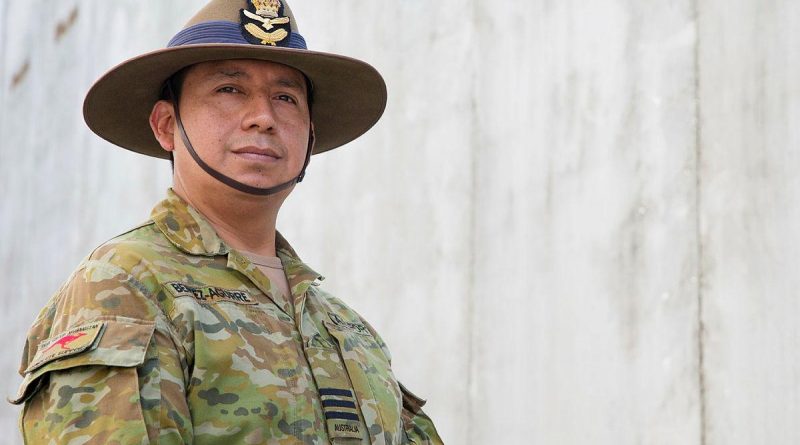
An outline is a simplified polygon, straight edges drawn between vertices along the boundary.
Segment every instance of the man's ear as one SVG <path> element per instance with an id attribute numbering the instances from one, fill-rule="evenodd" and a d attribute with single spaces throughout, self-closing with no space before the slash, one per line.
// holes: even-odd
<path id="1" fill-rule="evenodd" d="M 170 101 L 162 100 L 158 100 L 154 105 L 149 118 L 149 123 L 155 137 L 161 146 L 166 151 L 171 152 L 175 149 L 174 130 L 175 126 L 174 109 L 173 105 Z"/>

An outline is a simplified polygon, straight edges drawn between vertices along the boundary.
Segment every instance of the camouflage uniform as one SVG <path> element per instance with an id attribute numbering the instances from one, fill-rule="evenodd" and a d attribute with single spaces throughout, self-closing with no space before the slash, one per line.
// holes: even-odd
<path id="1" fill-rule="evenodd" d="M 400 386 L 390 370 L 390 355 L 382 339 L 357 313 L 318 287 L 320 276 L 302 262 L 279 234 L 276 246 L 290 284 L 292 298 L 280 298 L 266 276 L 243 255 L 227 247 L 204 218 L 170 190 L 168 197 L 154 208 L 149 222 L 116 238 L 96 249 L 43 309 L 29 332 L 20 370 L 25 379 L 15 403 L 25 403 L 21 421 L 26 443 L 213 444 L 322 444 L 326 443 L 441 444 L 431 420 L 419 409 L 425 403 Z"/>

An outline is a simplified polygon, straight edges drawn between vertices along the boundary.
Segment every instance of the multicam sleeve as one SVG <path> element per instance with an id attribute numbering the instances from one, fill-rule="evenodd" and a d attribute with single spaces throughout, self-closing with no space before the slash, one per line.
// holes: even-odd
<path id="1" fill-rule="evenodd" d="M 191 422 L 185 395 L 186 357 L 173 332 L 145 285 L 121 269 L 107 264 L 90 264 L 78 271 L 45 308 L 30 329 L 21 371 L 25 379 L 14 403 L 24 404 L 20 425 L 26 444 L 62 443 L 101 444 L 176 444 L 191 443 Z"/>
<path id="2" fill-rule="evenodd" d="M 422 411 L 422 407 L 426 402 L 416 396 L 408 390 L 401 384 L 399 383 L 403 399 L 403 405 L 402 418 L 407 437 L 410 443 L 418 445 L 442 445 L 443 443 L 431 419 Z"/>

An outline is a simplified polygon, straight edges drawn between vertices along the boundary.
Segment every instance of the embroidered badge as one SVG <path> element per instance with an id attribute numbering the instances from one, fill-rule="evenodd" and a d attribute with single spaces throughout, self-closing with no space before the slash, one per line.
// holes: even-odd
<path id="1" fill-rule="evenodd" d="M 351 390 L 347 389 L 319 387 L 319 393 L 322 403 L 323 410 L 328 426 L 329 433 L 332 437 L 355 438 L 361 438 L 360 422 L 358 414 L 358 408 L 355 399 Z"/>
<path id="2" fill-rule="evenodd" d="M 290 24 L 290 18 L 284 16 L 284 7 L 280 0 L 248 0 L 248 9 L 241 9 L 240 18 L 243 36 L 251 43 L 257 44 L 274 46 L 288 37 L 291 31 Z"/>
<path id="3" fill-rule="evenodd" d="M 349 322 L 345 320 L 337 314 L 330 312 L 328 314 L 333 324 L 339 327 L 362 334 L 369 333 L 365 325 L 360 323 Z"/>
<path id="4" fill-rule="evenodd" d="M 193 286 L 180 282 L 167 282 L 166 287 L 176 298 L 181 297 L 192 297 L 197 301 L 201 303 L 210 304 L 224 301 L 246 305 L 254 305 L 259 304 L 246 291 L 226 289 L 212 286 L 202 286 L 204 287 Z"/>
<path id="5" fill-rule="evenodd" d="M 90 348 L 95 342 L 101 334 L 105 326 L 105 322 L 95 322 L 76 327 L 56 336 L 43 341 L 38 346 L 37 351 L 31 363 L 26 372 L 32 371 L 53 360 L 80 353 Z"/>

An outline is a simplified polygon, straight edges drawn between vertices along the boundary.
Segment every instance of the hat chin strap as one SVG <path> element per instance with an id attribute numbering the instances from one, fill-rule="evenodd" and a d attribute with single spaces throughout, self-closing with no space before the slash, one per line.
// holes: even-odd
<path id="1" fill-rule="evenodd" d="M 314 134 L 313 129 L 309 128 L 309 140 L 303 167 L 298 175 L 289 181 L 267 188 L 254 187 L 236 180 L 214 169 L 205 162 L 200 157 L 194 149 L 188 137 L 181 119 L 178 104 L 178 99 L 175 95 L 170 80 L 166 85 L 173 100 L 176 120 L 182 141 L 193 159 L 207 174 L 228 186 L 242 192 L 253 195 L 264 196 L 271 195 L 284 190 L 302 181 L 305 175 L 306 169 L 309 163 L 313 148 L 314 140 Z"/>

